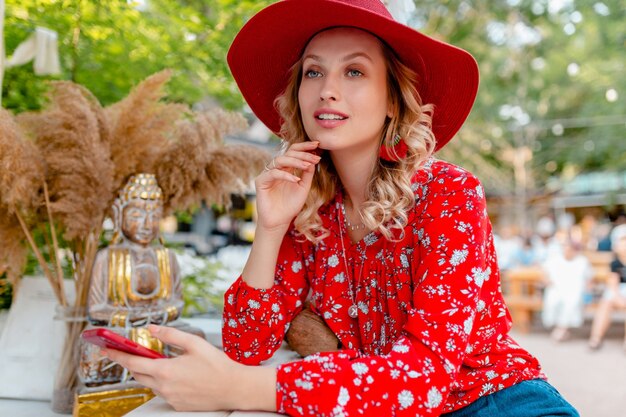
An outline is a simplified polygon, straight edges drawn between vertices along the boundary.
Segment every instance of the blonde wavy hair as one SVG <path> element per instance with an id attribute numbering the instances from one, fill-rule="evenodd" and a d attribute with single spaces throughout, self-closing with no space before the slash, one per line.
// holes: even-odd
<path id="1" fill-rule="evenodd" d="M 377 230 L 388 240 L 397 240 L 393 233 L 394 229 L 400 232 L 400 238 L 408 220 L 407 212 L 415 205 L 414 193 L 411 187 L 411 179 L 415 172 L 434 152 L 435 138 L 431 129 L 433 106 L 429 104 L 423 105 L 416 87 L 418 74 L 402 63 L 391 48 L 378 37 L 386 60 L 388 93 L 395 113 L 393 117 L 386 119 L 382 130 L 381 143 L 392 147 L 395 135 L 399 134 L 409 148 L 405 158 L 396 158 L 398 162 L 390 162 L 380 159 L 370 175 L 366 195 L 366 201 L 361 212 L 363 222 L 368 229 Z M 341 184 L 328 152 L 324 152 L 307 199 L 302 209 L 295 219 L 294 224 L 296 231 L 312 242 L 317 243 L 329 235 L 328 230 L 324 228 L 317 210 L 333 199 Z M 284 93 L 276 98 L 274 104 L 283 120 L 280 133 L 283 140 L 283 152 L 292 144 L 309 140 L 303 126 L 298 98 L 298 94 L 302 77 L 302 58 L 291 69 L 291 74 Z"/>

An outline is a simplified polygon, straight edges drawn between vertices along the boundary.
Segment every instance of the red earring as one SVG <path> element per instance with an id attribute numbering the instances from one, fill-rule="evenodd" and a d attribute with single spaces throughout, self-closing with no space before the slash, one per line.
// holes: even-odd
<path id="1" fill-rule="evenodd" d="M 383 160 L 391 162 L 396 162 L 401 159 L 405 158 L 408 152 L 408 147 L 405 142 L 398 133 L 393 137 L 393 142 L 391 146 L 388 146 L 384 144 L 380 147 L 379 155 Z"/>

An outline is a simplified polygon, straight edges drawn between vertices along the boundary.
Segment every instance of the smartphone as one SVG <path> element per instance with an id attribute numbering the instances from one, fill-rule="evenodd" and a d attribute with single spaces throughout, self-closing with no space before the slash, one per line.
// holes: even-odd
<path id="1" fill-rule="evenodd" d="M 107 329 L 101 328 L 96 328 L 83 331 L 81 336 L 83 340 L 101 347 L 119 350 L 128 353 L 154 359 L 166 358 L 166 356 L 156 351 L 145 347 L 127 338 Z"/>

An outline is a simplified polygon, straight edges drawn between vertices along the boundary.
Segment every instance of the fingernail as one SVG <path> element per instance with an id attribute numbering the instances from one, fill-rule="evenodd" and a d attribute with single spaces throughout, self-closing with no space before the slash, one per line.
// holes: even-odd
<path id="1" fill-rule="evenodd" d="M 155 334 L 159 332 L 161 327 L 151 324 L 149 325 L 148 326 L 148 330 L 149 330 L 151 334 Z"/>

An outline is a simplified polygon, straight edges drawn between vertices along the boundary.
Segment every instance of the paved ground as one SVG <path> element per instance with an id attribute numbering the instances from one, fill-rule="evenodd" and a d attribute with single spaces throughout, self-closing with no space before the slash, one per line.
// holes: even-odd
<path id="1" fill-rule="evenodd" d="M 624 320 L 612 325 L 602 348 L 597 351 L 590 351 L 587 346 L 587 338 L 589 334 L 589 323 L 575 332 L 569 340 L 561 343 L 552 342 L 547 332 L 537 327 L 527 334 L 513 333 L 513 337 L 525 348 L 538 357 L 550 381 L 562 394 L 571 403 L 576 407 L 582 417 L 609 417 L 626 416 L 626 352 L 623 348 L 624 336 Z"/>

